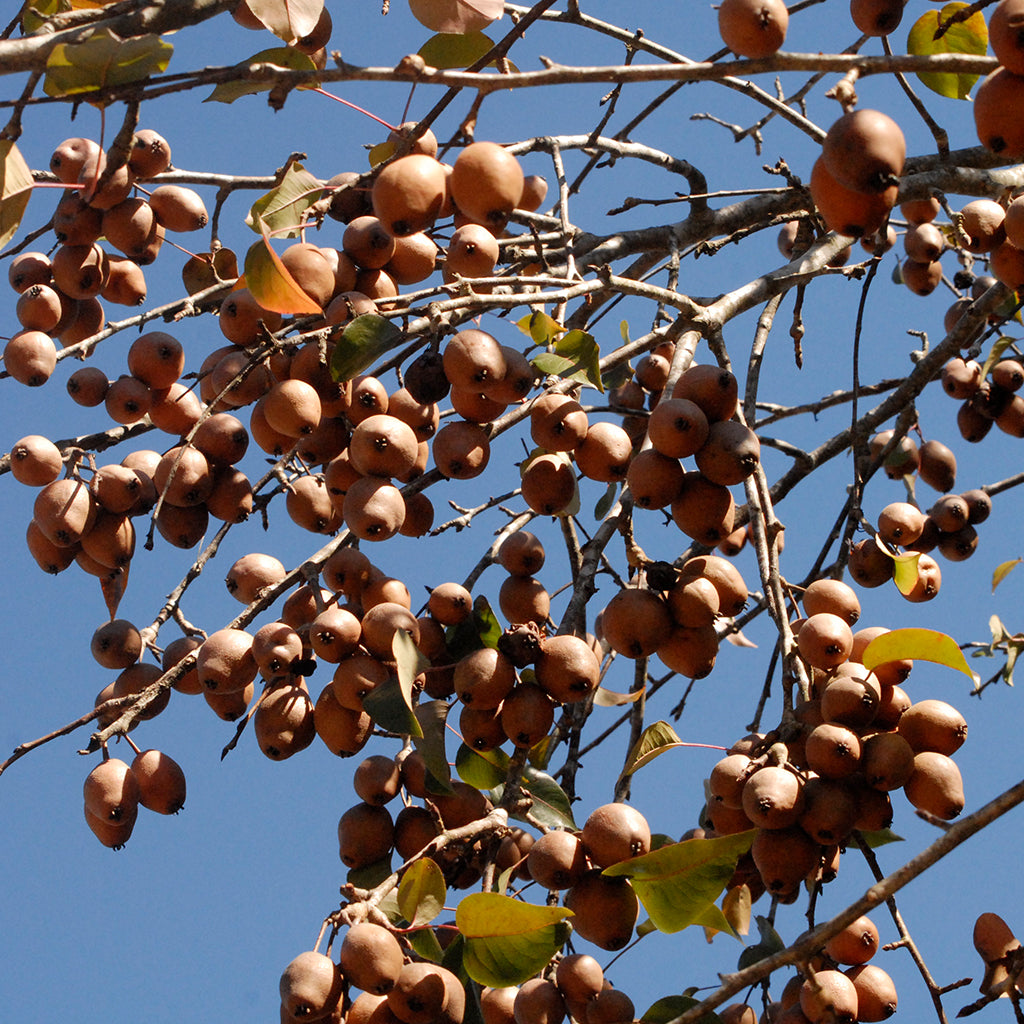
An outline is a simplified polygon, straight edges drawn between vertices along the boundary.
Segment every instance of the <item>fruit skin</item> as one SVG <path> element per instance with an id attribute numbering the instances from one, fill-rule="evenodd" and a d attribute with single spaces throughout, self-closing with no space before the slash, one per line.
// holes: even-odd
<path id="1" fill-rule="evenodd" d="M 723 0 L 718 10 L 718 22 L 719 32 L 726 46 L 741 57 L 756 59 L 770 56 L 779 50 L 784 42 L 788 25 L 788 10 L 782 0 Z"/>
<path id="2" fill-rule="evenodd" d="M 1024 45 L 1022 45 L 1021 30 L 1024 25 L 1024 4 L 1019 0 L 1002 0 L 993 10 L 990 16 L 988 28 L 990 45 L 993 53 L 1001 65 L 1014 74 L 1024 75 Z"/>
<path id="3" fill-rule="evenodd" d="M 906 146 L 902 131 L 892 118 L 880 111 L 864 108 L 859 108 L 840 117 L 830 128 L 823 143 L 822 154 L 828 169 L 838 182 L 847 188 L 862 192 L 882 193 L 894 185 L 902 171 L 906 153 Z"/>
<path id="4" fill-rule="evenodd" d="M 522 195 L 524 176 L 517 159 L 501 146 L 494 142 L 483 141 L 472 143 L 461 151 L 454 164 L 450 182 L 451 194 L 459 210 L 472 220 L 498 231 L 502 230 Z"/>
<path id="5" fill-rule="evenodd" d="M 1003 67 L 999 67 L 984 79 L 974 94 L 973 108 L 978 139 L 990 151 L 1010 160 L 1017 160 L 1024 156 L 1024 119 L 1020 115 L 1024 99 L 1024 78 Z"/>

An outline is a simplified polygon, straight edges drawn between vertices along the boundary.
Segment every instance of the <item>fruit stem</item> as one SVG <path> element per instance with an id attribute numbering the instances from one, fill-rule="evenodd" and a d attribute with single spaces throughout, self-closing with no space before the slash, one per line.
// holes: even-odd
<path id="1" fill-rule="evenodd" d="M 384 120 L 361 107 L 347 100 L 343 99 L 328 92 L 319 86 L 318 88 L 311 90 L 322 95 L 345 105 L 376 121 L 390 131 L 396 131 L 397 129 Z"/>

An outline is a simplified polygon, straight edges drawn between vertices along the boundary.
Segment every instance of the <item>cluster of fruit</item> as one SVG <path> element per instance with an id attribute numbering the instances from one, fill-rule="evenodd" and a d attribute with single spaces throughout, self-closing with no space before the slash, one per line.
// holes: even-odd
<path id="1" fill-rule="evenodd" d="M 445 967 L 409 956 L 393 932 L 382 925 L 362 921 L 349 927 L 341 944 L 337 963 L 328 955 L 312 951 L 301 953 L 285 968 L 280 981 L 282 1020 L 345 1021 L 352 1024 L 459 1024 L 464 1019 L 466 993 L 458 977 Z M 520 986 L 480 989 L 480 1014 L 485 1024 L 524 1024 L 529 1021 L 544 1021 L 555 1024 L 569 1014 L 582 1024 L 627 1024 L 634 1020 L 635 1008 L 626 994 L 609 986 L 599 962 L 585 953 L 561 957 L 549 978 L 533 978 Z M 352 999 L 350 988 L 362 990 Z"/>
<path id="2" fill-rule="evenodd" d="M 133 306 L 145 301 L 146 287 L 141 267 L 155 261 L 167 231 L 188 232 L 204 227 L 208 218 L 201 197 L 193 190 L 174 185 L 161 185 L 140 198 L 131 191 L 170 167 L 170 145 L 156 132 L 145 128 L 134 135 L 126 163 L 108 175 L 106 155 L 95 141 L 83 138 L 66 139 L 54 152 L 49 167 L 66 188 L 51 220 L 59 246 L 50 257 L 44 252 L 25 252 L 12 259 L 8 275 L 11 286 L 18 294 L 16 316 L 23 329 L 6 342 L 3 354 L 4 367 L 18 382 L 36 387 L 48 380 L 56 364 L 55 338 L 68 347 L 101 331 L 106 320 L 101 300 Z M 107 251 L 98 242 L 102 237 L 122 255 Z"/>
<path id="3" fill-rule="evenodd" d="M 817 580 L 802 595 L 806 618 L 792 623 L 800 655 L 812 674 L 810 697 L 796 706 L 793 729 L 765 752 L 762 737 L 747 737 L 713 768 L 708 785 L 707 819 L 715 833 L 726 834 L 758 828 L 750 854 L 764 888 L 782 900 L 794 900 L 803 880 L 838 860 L 838 850 L 854 828 L 869 832 L 888 827 L 892 819 L 891 791 L 902 788 L 913 806 L 948 821 L 963 809 L 964 798 L 960 773 L 951 756 L 966 738 L 967 726 L 959 712 L 943 701 L 925 700 L 912 704 L 900 685 L 913 665 L 908 661 L 888 662 L 868 672 L 861 662 L 866 645 L 887 630 L 879 627 L 851 631 L 861 609 L 854 590 L 838 580 Z"/>
<path id="4" fill-rule="evenodd" d="M 56 574 L 76 562 L 83 570 L 106 580 L 126 572 L 136 547 L 133 518 L 149 514 L 163 495 L 156 517 L 157 530 L 172 545 L 185 548 L 195 545 L 205 533 L 211 516 L 227 522 L 240 522 L 253 508 L 253 490 L 247 477 L 233 465 L 245 454 L 249 439 L 243 423 L 228 413 L 210 415 L 194 433 L 190 444 L 176 445 L 163 454 L 149 448 L 132 452 L 120 462 L 91 467 L 91 479 L 86 480 L 80 453 L 63 453 L 50 440 L 36 434 L 20 439 L 11 450 L 12 473 L 19 481 L 40 488 L 27 531 L 27 546 L 41 569 Z M 193 395 L 176 384 L 152 390 L 139 376 L 123 376 L 108 389 L 108 397 L 116 389 L 119 402 L 148 404 L 148 414 L 172 433 L 187 433 L 191 420 Z M 156 333 L 141 336 L 132 346 L 166 349 L 169 336 Z M 60 477 L 67 458 L 67 475 Z"/>
<path id="5" fill-rule="evenodd" d="M 982 367 L 976 360 L 954 357 L 944 365 L 941 381 L 943 390 L 951 397 L 962 402 L 957 413 L 957 424 L 962 437 L 970 443 L 978 443 L 986 437 L 993 425 L 1013 437 L 1024 437 L 1024 398 L 1017 394 L 1024 382 L 1024 367 L 1019 360 L 1012 358 L 1000 359 L 992 364 L 986 378 Z"/>
<path id="6" fill-rule="evenodd" d="M 136 755 L 130 765 L 117 758 L 105 757 L 87 776 L 83 787 L 85 819 L 89 827 L 103 845 L 115 849 L 122 847 L 131 836 L 140 806 L 161 814 L 175 814 L 183 807 L 186 795 L 186 780 L 181 768 L 172 758 L 156 749 L 140 750 L 135 746 Z"/>
<path id="7" fill-rule="evenodd" d="M 770 1004 L 769 1019 L 775 1024 L 852 1024 L 856 1021 L 870 1023 L 886 1020 L 897 1011 L 898 998 L 894 982 L 888 972 L 871 961 L 879 947 L 879 931 L 869 917 L 861 916 L 829 940 L 814 961 L 813 973 L 794 975 L 785 986 L 777 1003 Z"/>
<path id="8" fill-rule="evenodd" d="M 669 668 L 689 678 L 703 678 L 713 670 L 719 644 L 715 623 L 719 616 L 734 617 L 745 607 L 748 595 L 747 587 L 739 571 L 726 559 L 713 554 L 690 558 L 678 572 L 672 567 L 658 565 L 647 573 L 647 588 L 627 587 L 615 594 L 598 616 L 594 626 L 598 636 L 615 652 L 634 659 L 655 655 Z"/>

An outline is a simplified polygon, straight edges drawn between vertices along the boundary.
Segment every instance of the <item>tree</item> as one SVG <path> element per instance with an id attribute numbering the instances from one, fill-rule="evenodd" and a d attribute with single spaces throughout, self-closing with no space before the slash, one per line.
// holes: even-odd
<path id="1" fill-rule="evenodd" d="M 400 937 L 405 986 L 443 959 L 447 1017 L 478 1020 L 480 987 L 518 984 L 536 1000 L 562 993 L 575 1020 L 696 1020 L 747 1000 L 760 1015 L 800 969 L 810 1019 L 842 1018 L 854 962 L 835 938 L 870 911 L 904 1015 L 983 1008 L 1005 993 L 1020 1016 L 1012 905 L 1020 885 L 997 872 L 1014 854 L 1003 818 L 1024 796 L 1014 765 L 996 756 L 1016 739 L 1004 703 L 1021 637 L 982 603 L 1016 585 L 1013 447 L 1021 427 L 1016 191 L 1024 187 L 1014 123 L 1016 68 L 1000 41 L 1011 2 L 906 12 L 898 34 L 856 37 L 892 4 L 803 3 L 742 33 L 743 4 L 673 14 L 656 4 L 608 22 L 578 7 L 423 2 L 382 13 L 304 2 L 206 0 L 107 6 L 59 1 L 26 7 L 0 40 L 7 90 L 0 220 L 14 322 L 4 349 L 11 555 L 9 672 L 51 681 L 9 686 L 3 717 L 15 751 L 0 767 L 10 812 L 11 919 L 35 918 L 10 938 L 7 1004 L 25 1016 L 77 986 L 30 964 L 28 928 L 52 929 L 84 891 L 131 942 L 111 985 L 121 1019 L 143 1004 L 181 1020 L 159 984 L 232 964 L 226 997 L 203 993 L 205 1014 L 271 1013 L 279 973 L 288 1017 L 314 1019 L 298 975 L 341 960 L 350 999 L 393 980 L 362 975 L 364 961 L 393 961 L 393 940 L 353 927 L 367 920 Z M 571 952 L 593 954 L 634 1005 L 588 1006 L 555 964 Z M 173 890 L 176 863 L 202 898 L 172 963 L 148 960 L 147 930 L 194 894 Z M 37 836 L 49 817 L 44 850 L 78 859 L 74 890 L 46 907 Z M 569 887 L 526 850 L 541 837 L 594 868 Z M 189 779 L 185 814 L 165 824 L 144 811 L 179 806 L 181 779 L 131 745 L 170 755 Z M 236 933 L 250 933 L 267 962 L 234 967 Z M 96 845 L 79 818 L 77 785 L 85 775 Z M 91 947 L 82 970 L 109 971 L 111 952 Z M 435 136 L 453 178 L 422 147 Z M 519 1018 L 542 1019 L 523 994 Z"/>

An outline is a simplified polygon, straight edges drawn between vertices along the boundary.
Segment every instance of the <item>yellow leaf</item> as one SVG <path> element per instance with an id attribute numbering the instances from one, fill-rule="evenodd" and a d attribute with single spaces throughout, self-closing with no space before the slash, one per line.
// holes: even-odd
<path id="1" fill-rule="evenodd" d="M 1022 558 L 1017 558 L 1012 560 L 1002 563 L 994 569 L 992 580 L 992 592 L 994 593 L 999 584 L 1021 563 Z"/>
<path id="2" fill-rule="evenodd" d="M 593 703 L 598 706 L 607 707 L 615 707 L 637 702 L 644 694 L 645 690 L 640 690 L 630 693 L 621 693 L 609 690 L 600 686 L 594 694 Z"/>
<path id="3" fill-rule="evenodd" d="M 905 596 L 912 592 L 918 581 L 918 565 L 920 558 L 920 552 L 910 552 L 904 554 L 893 556 L 894 566 L 893 578 L 898 590 Z"/>
<path id="4" fill-rule="evenodd" d="M 952 637 L 937 631 L 918 628 L 906 628 L 891 631 L 873 639 L 865 649 L 862 658 L 863 665 L 870 670 L 884 663 L 906 659 L 927 661 L 943 665 L 963 673 L 975 681 L 975 677 L 956 642 Z"/>

